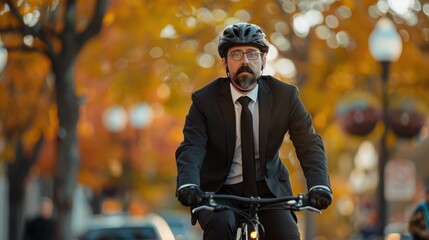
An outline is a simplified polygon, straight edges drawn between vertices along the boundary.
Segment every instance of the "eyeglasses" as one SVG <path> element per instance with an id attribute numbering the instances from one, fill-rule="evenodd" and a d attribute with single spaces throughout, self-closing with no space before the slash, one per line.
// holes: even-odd
<path id="1" fill-rule="evenodd" d="M 240 61 L 244 58 L 243 57 L 245 53 L 247 57 L 249 60 L 254 60 L 258 59 L 261 52 L 255 50 L 245 51 L 237 50 L 229 53 L 226 55 L 230 56 L 233 61 Z"/>

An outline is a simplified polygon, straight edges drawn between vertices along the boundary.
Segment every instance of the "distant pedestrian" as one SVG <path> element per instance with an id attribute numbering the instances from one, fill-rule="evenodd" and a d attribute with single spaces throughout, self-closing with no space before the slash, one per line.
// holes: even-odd
<path id="1" fill-rule="evenodd" d="M 422 200 L 417 206 L 412 215 L 410 219 L 409 226 L 409 231 L 411 235 L 412 235 L 414 240 L 429 240 L 429 186 L 427 186 L 426 189 L 426 195 L 425 200 Z"/>
<path id="2" fill-rule="evenodd" d="M 53 240 L 54 226 L 54 221 L 52 217 L 53 208 L 53 204 L 50 198 L 43 198 L 40 207 L 40 213 L 34 218 L 27 222 L 26 227 L 25 236 L 24 240 Z"/>

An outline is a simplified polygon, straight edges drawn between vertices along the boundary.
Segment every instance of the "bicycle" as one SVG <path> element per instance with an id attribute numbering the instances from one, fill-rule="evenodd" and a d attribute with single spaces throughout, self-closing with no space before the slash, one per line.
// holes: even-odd
<path id="1" fill-rule="evenodd" d="M 216 194 L 212 192 L 205 192 L 203 198 L 207 203 L 199 206 L 192 209 L 192 216 L 201 210 L 218 211 L 230 210 L 240 215 L 241 217 L 239 226 L 237 229 L 236 240 L 256 240 L 265 234 L 264 226 L 259 222 L 258 213 L 260 211 L 268 209 L 283 209 L 293 211 L 301 211 L 306 210 L 316 212 L 320 214 L 322 211 L 309 205 L 308 200 L 308 196 L 304 194 L 299 194 L 296 196 L 292 196 L 273 198 L 245 197 L 223 194 Z M 246 207 L 247 211 L 235 207 L 219 204 L 214 199 L 221 199 L 237 201 L 237 202 L 250 205 Z"/>

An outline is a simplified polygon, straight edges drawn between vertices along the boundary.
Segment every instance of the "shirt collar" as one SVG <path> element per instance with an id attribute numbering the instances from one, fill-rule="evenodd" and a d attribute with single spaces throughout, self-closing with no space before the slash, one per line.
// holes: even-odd
<path id="1" fill-rule="evenodd" d="M 254 102 L 256 102 L 258 95 L 258 91 L 259 85 L 257 84 L 254 89 L 253 89 L 249 92 L 247 94 L 243 94 L 237 91 L 232 84 L 231 82 L 230 85 L 230 86 L 232 98 L 234 103 L 238 100 L 237 99 L 243 96 L 248 96 Z"/>

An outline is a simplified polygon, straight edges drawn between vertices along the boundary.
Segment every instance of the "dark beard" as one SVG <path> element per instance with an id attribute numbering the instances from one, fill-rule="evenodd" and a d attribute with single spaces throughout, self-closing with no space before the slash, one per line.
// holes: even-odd
<path id="1" fill-rule="evenodd" d="M 236 75 L 234 80 L 233 80 L 236 84 L 237 85 L 244 89 L 246 89 L 257 81 L 257 79 L 254 75 L 254 71 L 248 66 L 242 66 L 237 70 Z M 252 75 L 250 75 L 244 74 L 246 75 L 241 75 L 239 74 L 244 72 L 246 72 Z"/>
<path id="2" fill-rule="evenodd" d="M 237 76 L 235 80 L 234 81 L 237 85 L 244 89 L 248 89 L 251 85 L 257 82 L 257 78 L 256 78 L 252 75 L 240 75 L 242 76 Z"/>

